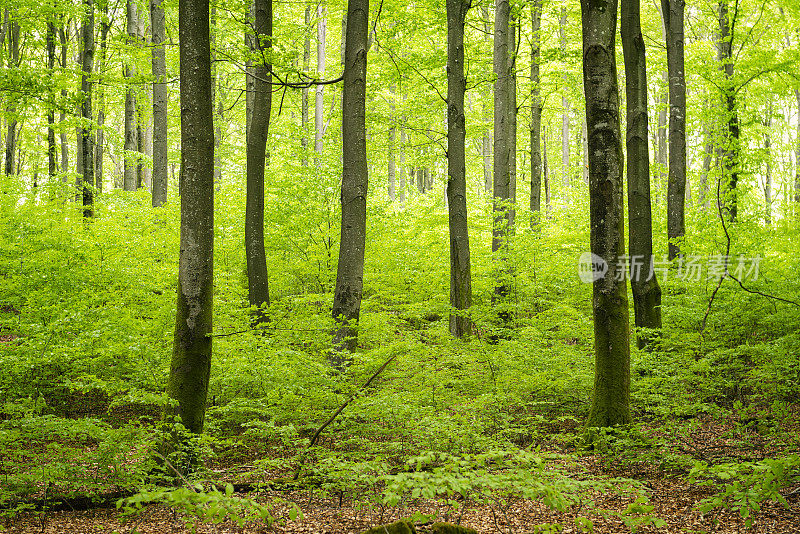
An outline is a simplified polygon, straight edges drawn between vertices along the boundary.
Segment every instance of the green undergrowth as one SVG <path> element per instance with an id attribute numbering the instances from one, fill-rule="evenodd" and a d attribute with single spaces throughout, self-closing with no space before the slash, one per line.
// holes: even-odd
<path id="1" fill-rule="evenodd" d="M 105 193 L 93 222 L 85 223 L 70 203 L 27 202 L 23 193 L 7 190 L 0 199 L 0 505 L 9 516 L 55 493 L 100 495 L 118 488 L 143 489 L 139 503 L 158 502 L 223 513 L 227 506 L 246 506 L 235 513 L 257 513 L 227 493 L 225 482 L 262 483 L 302 471 L 318 495 L 336 496 L 386 510 L 424 498 L 438 502 L 441 518 L 457 516 L 466 502 L 489 505 L 500 514 L 516 499 L 538 499 L 555 510 L 594 507 L 590 494 L 619 486 L 632 501 L 625 516 L 632 529 L 657 523 L 638 478 L 683 477 L 699 486 L 716 479 L 727 481 L 703 508 L 739 510 L 743 520 L 798 477 L 792 453 L 800 448 L 797 427 L 800 416 L 800 308 L 743 291 L 728 280 L 715 296 L 702 329 L 715 281 L 684 282 L 673 276 L 663 281 L 665 329 L 649 349 L 631 351 L 631 399 L 636 425 L 602 432 L 595 453 L 604 472 L 585 476 L 568 467 L 582 461 L 582 426 L 590 406 L 593 375 L 591 288 L 578 280 L 576 258 L 588 248 L 588 233 L 579 214 L 583 204 L 554 212 L 538 233 L 519 231 L 512 254 L 515 272 L 512 323 L 503 325 L 492 306 L 493 285 L 488 204 L 474 210 L 470 220 L 474 291 L 473 336 L 456 341 L 448 334 L 446 214 L 432 197 L 410 198 L 405 212 L 392 205 L 370 205 L 364 296 L 357 351 L 345 373 L 334 372 L 329 363 L 332 294 L 338 234 L 327 225 L 336 208 L 297 213 L 290 225 L 298 232 L 267 232 L 272 302 L 266 327 L 252 331 L 247 310 L 239 192 L 222 188 L 217 202 L 235 207 L 216 211 L 214 356 L 203 451 L 209 469 L 180 492 L 146 486 L 171 352 L 179 222 L 177 202 L 153 211 L 145 194 Z M 743 219 L 734 244 L 735 254 L 762 255 L 761 277 L 749 287 L 796 301 L 800 290 L 796 273 L 800 242 L 795 229 L 765 230 Z M 720 254 L 720 230 L 698 224 L 685 247 L 698 255 Z M 308 449 L 313 433 L 352 395 L 352 401 Z M 394 360 L 366 389 L 361 387 L 385 361 Z M 754 482 L 763 472 L 774 473 L 769 485 Z"/>

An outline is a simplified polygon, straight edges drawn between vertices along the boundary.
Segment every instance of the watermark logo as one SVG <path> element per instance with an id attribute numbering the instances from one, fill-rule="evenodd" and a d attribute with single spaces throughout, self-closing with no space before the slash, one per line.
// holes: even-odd
<path id="1" fill-rule="evenodd" d="M 580 256 L 578 272 L 581 281 L 585 283 L 591 283 L 603 278 L 608 271 L 609 267 L 607 262 L 604 259 L 597 255 L 589 252 L 585 252 Z"/>
<path id="2" fill-rule="evenodd" d="M 612 261 L 615 280 L 623 281 L 626 277 L 635 282 L 641 280 L 648 281 L 657 275 L 661 281 L 666 281 L 672 275 L 685 282 L 697 282 L 731 276 L 743 281 L 758 281 L 761 257 L 730 256 L 718 255 L 707 257 L 687 255 L 681 256 L 674 262 L 668 260 L 667 256 L 622 255 Z M 589 252 L 585 252 L 579 257 L 578 273 L 582 282 L 591 283 L 604 277 L 609 270 L 609 263 L 602 258 Z"/>

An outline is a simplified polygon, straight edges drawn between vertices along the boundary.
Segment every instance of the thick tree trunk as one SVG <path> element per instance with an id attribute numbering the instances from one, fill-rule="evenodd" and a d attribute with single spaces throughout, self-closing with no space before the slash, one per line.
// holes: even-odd
<path id="1" fill-rule="evenodd" d="M 150 8 L 151 22 L 151 30 L 153 46 L 152 51 L 152 70 L 155 80 L 153 86 L 153 160 L 152 183 L 152 205 L 157 208 L 167 201 L 168 181 L 168 92 L 166 77 L 165 48 L 166 34 L 165 15 L 163 5 L 163 0 L 151 0 Z"/>
<path id="2" fill-rule="evenodd" d="M 619 273 L 620 267 L 618 260 L 625 252 L 623 198 L 623 156 L 619 112 L 619 99 L 615 53 L 617 10 L 617 0 L 581 0 L 583 37 L 583 72 L 589 140 L 590 194 L 590 237 L 592 253 L 608 265 L 607 273 L 593 282 L 593 303 L 595 363 L 594 395 L 586 428 L 611 426 L 631 423 L 629 401 L 630 369 L 628 306 L 624 273 Z"/>
<path id="3" fill-rule="evenodd" d="M 134 155 L 139 149 L 139 143 L 137 126 L 138 120 L 136 96 L 136 91 L 131 80 L 136 74 L 135 65 L 131 62 L 124 65 L 124 73 L 127 83 L 124 118 L 124 148 L 125 152 L 123 190 L 128 191 L 135 191 L 139 185 L 137 177 L 137 169 L 139 165 L 139 158 Z M 134 0 L 126 0 L 126 21 L 127 43 L 130 47 L 138 46 L 138 12 Z"/>
<path id="4" fill-rule="evenodd" d="M 494 154 L 493 177 L 493 228 L 492 251 L 498 266 L 498 273 L 493 298 L 494 303 L 506 301 L 511 287 L 508 256 L 509 243 L 513 225 L 513 219 L 511 175 L 512 144 L 511 139 L 513 122 L 511 108 L 510 88 L 512 81 L 510 74 L 511 67 L 510 6 L 508 0 L 496 0 L 495 11 L 494 44 L 493 59 L 495 79 L 494 88 Z M 510 311 L 502 307 L 499 311 L 499 316 L 505 321 L 511 318 Z"/>
<path id="5" fill-rule="evenodd" d="M 541 54 L 541 30 L 542 0 L 534 0 L 531 5 L 532 27 L 530 80 L 531 84 L 530 162 L 531 168 L 531 189 L 530 193 L 531 229 L 535 229 L 539 221 L 541 208 L 542 153 L 541 146 L 541 129 L 542 101 L 540 93 L 540 69 L 539 65 Z"/>
<path id="6" fill-rule="evenodd" d="M 48 174 L 51 179 L 57 174 L 57 153 L 54 124 L 55 124 L 55 112 L 54 108 L 50 107 L 47 114 L 48 130 L 47 134 L 48 158 Z M 47 52 L 47 63 L 48 73 L 51 78 L 54 74 L 56 54 L 56 29 L 53 20 L 47 22 L 46 44 Z"/>
<path id="7" fill-rule="evenodd" d="M 484 95 L 483 106 L 483 115 L 484 131 L 481 142 L 481 152 L 483 163 L 484 187 L 484 192 L 491 192 L 493 189 L 493 182 L 492 173 L 493 169 L 492 152 L 492 147 L 493 143 L 491 126 L 493 122 L 490 112 L 489 104 L 490 92 L 490 88 L 487 83 Z M 488 47 L 492 28 L 489 17 L 489 11 L 487 5 L 482 3 L 481 13 L 484 23 L 484 39 Z"/>
<path id="8" fill-rule="evenodd" d="M 470 6 L 470 0 L 447 0 L 448 46 L 448 62 L 447 66 L 448 86 L 447 106 L 448 164 L 447 198 L 450 245 L 450 307 L 456 311 L 450 313 L 449 326 L 451 334 L 460 338 L 468 337 L 471 331 L 471 322 L 465 314 L 472 304 L 471 275 L 466 194 L 466 152 L 465 145 L 466 129 L 464 103 L 466 80 L 464 73 L 464 32 L 465 18 Z"/>
<path id="9" fill-rule="evenodd" d="M 621 36 L 625 65 L 627 112 L 626 119 L 627 179 L 629 234 L 630 278 L 634 304 L 635 323 L 636 327 L 656 330 L 661 328 L 661 291 L 653 269 L 652 226 L 648 133 L 647 77 L 646 69 L 645 48 L 640 25 L 640 0 L 621 0 Z M 648 335 L 638 335 L 639 348 L 646 346 Z"/>
<path id="10" fill-rule="evenodd" d="M 302 152 L 301 163 L 304 168 L 308 165 L 308 159 L 306 155 L 308 144 L 309 100 L 309 87 L 302 88 L 301 105 L 301 144 Z M 304 30 L 305 34 L 304 41 L 302 71 L 308 77 L 310 67 L 311 45 L 310 35 L 308 32 L 311 22 L 311 7 L 308 3 L 305 8 L 304 21 Z"/>
<path id="11" fill-rule="evenodd" d="M 570 120 L 570 102 L 566 95 L 568 80 L 566 73 L 562 75 L 563 86 L 562 91 L 562 165 L 563 181 L 565 189 L 565 200 L 569 203 L 570 173 L 570 155 L 569 142 Z M 566 32 L 566 26 L 568 19 L 566 7 L 562 7 L 561 12 L 559 29 L 561 53 L 565 58 L 567 45 Z"/>
<path id="12" fill-rule="evenodd" d="M 252 119 L 254 92 L 254 85 L 255 79 L 253 75 L 253 61 L 249 57 L 246 63 L 246 74 L 245 78 L 246 86 L 246 107 L 245 111 L 246 121 L 246 134 L 248 136 Z M 245 45 L 249 51 L 251 58 L 255 51 L 255 42 L 251 30 L 248 25 L 245 30 Z M 254 25 L 255 12 L 254 2 L 251 0 L 249 5 L 246 19 L 249 25 Z"/>
<path id="13" fill-rule="evenodd" d="M 82 28 L 82 40 L 83 44 L 82 55 L 82 75 L 81 88 L 83 125 L 81 131 L 81 143 L 83 167 L 82 192 L 83 213 L 84 217 L 93 217 L 93 195 L 95 183 L 94 176 L 94 135 L 90 124 L 93 118 L 92 111 L 92 81 L 94 53 L 95 49 L 94 36 L 94 9 L 93 0 L 84 0 L 84 18 Z"/>
<path id="14" fill-rule="evenodd" d="M 201 433 L 203 428 L 211 365 L 213 301 L 214 199 L 213 168 L 214 138 L 209 26 L 209 0 L 179 0 L 180 101 L 181 105 L 181 228 L 175 336 L 167 394 L 178 403 L 174 413 L 191 433 Z"/>
<path id="15" fill-rule="evenodd" d="M 670 118 L 669 123 L 669 165 L 667 191 L 667 224 L 669 244 L 669 259 L 672 260 L 680 255 L 680 243 L 685 235 L 686 156 L 686 85 L 684 63 L 684 24 L 685 0 L 662 0 L 662 13 L 666 37 L 669 83 Z"/>
<path id="16" fill-rule="evenodd" d="M 732 222 L 736 220 L 738 211 L 737 188 L 739 172 L 739 146 L 740 128 L 737 110 L 736 95 L 733 81 L 734 65 L 733 61 L 732 32 L 733 23 L 730 18 L 727 0 L 719 2 L 718 16 L 719 24 L 718 59 L 720 63 L 719 67 L 724 76 L 724 83 L 722 88 L 725 113 L 725 127 L 720 152 L 723 174 L 724 196 L 721 200 L 728 220 Z"/>
<path id="17" fill-rule="evenodd" d="M 247 193 L 245 223 L 245 248 L 247 264 L 249 295 L 249 305 L 255 309 L 254 323 L 260 324 L 268 320 L 264 307 L 269 305 L 269 291 L 264 240 L 264 192 L 266 148 L 271 110 L 271 65 L 263 63 L 262 57 L 268 57 L 271 46 L 273 17 L 272 0 L 255 0 L 255 32 L 254 43 L 257 51 L 254 69 L 254 84 L 253 113 L 247 139 Z"/>
<path id="18" fill-rule="evenodd" d="M 315 148 L 317 163 L 318 166 L 319 164 L 323 149 L 324 121 L 324 85 L 317 85 L 315 92 Z M 325 56 L 326 40 L 326 8 L 321 2 L 317 8 L 317 74 L 320 78 L 324 78 L 326 66 Z"/>
<path id="19" fill-rule="evenodd" d="M 363 285 L 363 275 L 366 229 L 366 198 L 368 187 L 368 171 L 366 153 L 366 138 L 365 115 L 367 71 L 367 47 L 369 0 L 348 0 L 348 7 L 346 33 L 342 120 L 343 154 L 343 169 L 341 195 L 342 222 L 336 286 L 332 314 L 337 323 L 333 344 L 336 350 L 354 352 L 357 346 L 357 324 L 359 319 Z M 337 356 L 333 363 L 341 369 L 346 363 L 345 357 Z"/>
<path id="20" fill-rule="evenodd" d="M 508 87 L 508 103 L 509 129 L 507 137 L 509 154 L 509 180 L 510 218 L 509 229 L 512 234 L 515 230 L 516 202 L 517 168 L 517 87 L 516 64 L 516 33 L 519 25 L 512 9 L 509 15 L 509 59 L 508 74 L 509 78 Z"/>

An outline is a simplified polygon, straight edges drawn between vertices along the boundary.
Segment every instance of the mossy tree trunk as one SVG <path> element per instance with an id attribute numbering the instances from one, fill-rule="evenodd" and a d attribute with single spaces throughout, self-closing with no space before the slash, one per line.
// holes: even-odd
<path id="1" fill-rule="evenodd" d="M 447 200 L 449 220 L 450 256 L 450 304 L 456 311 L 450 315 L 449 326 L 451 334 L 460 338 L 469 336 L 471 329 L 471 322 L 464 313 L 472 304 L 471 274 L 466 195 L 466 153 L 465 146 L 466 128 L 464 102 L 466 83 L 464 72 L 464 32 L 465 18 L 471 4 L 470 0 L 447 0 L 448 46 L 448 62 L 447 66 L 448 84 L 447 106 L 448 146 L 447 156 L 448 162 Z"/>
<path id="2" fill-rule="evenodd" d="M 626 117 L 627 179 L 629 229 L 629 255 L 631 259 L 630 279 L 634 303 L 635 325 L 640 328 L 661 329 L 661 290 L 653 270 L 652 227 L 648 133 L 647 75 L 646 70 L 645 47 L 640 24 L 640 0 L 621 0 L 621 37 L 625 63 L 627 111 Z M 646 343 L 647 337 L 639 335 L 638 343 L 641 349 Z"/>
<path id="3" fill-rule="evenodd" d="M 595 369 L 593 401 L 586 427 L 606 427 L 629 423 L 631 419 L 629 404 L 630 360 L 628 306 L 624 276 L 618 276 L 618 260 L 625 252 L 623 198 L 623 157 L 620 125 L 615 44 L 618 0 L 581 0 L 583 40 L 583 70 L 589 149 L 590 239 L 592 253 L 606 262 L 608 266 L 607 273 L 593 283 L 593 302 Z"/>
<path id="4" fill-rule="evenodd" d="M 191 433 L 201 433 L 203 428 L 211 365 L 212 341 L 213 273 L 214 201 L 213 166 L 214 140 L 209 28 L 209 0 L 179 0 L 181 135 L 181 229 L 175 336 L 167 392 L 177 403 L 175 414 Z"/>

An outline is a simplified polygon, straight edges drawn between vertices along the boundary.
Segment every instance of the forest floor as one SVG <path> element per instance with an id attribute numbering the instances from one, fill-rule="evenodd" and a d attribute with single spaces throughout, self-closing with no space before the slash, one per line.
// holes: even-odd
<path id="1" fill-rule="evenodd" d="M 708 495 L 677 480 L 645 480 L 652 493 L 651 502 L 655 507 L 651 515 L 667 521 L 664 527 L 642 526 L 636 532 L 665 534 L 713 532 L 719 534 L 743 533 L 786 534 L 800 533 L 800 495 L 789 496 L 789 510 L 777 505 L 765 505 L 751 528 L 747 529 L 737 513 L 715 513 L 704 517 L 695 510 L 695 505 Z M 340 504 L 338 499 L 309 498 L 308 492 L 296 492 L 291 494 L 261 495 L 265 499 L 275 496 L 299 503 L 304 518 L 271 528 L 253 523 L 241 527 L 228 523 L 198 526 L 197 532 L 205 534 L 272 533 L 357 534 L 371 527 L 409 516 L 415 511 L 431 513 L 436 511 L 436 503 L 419 499 L 413 508 L 395 509 L 382 515 L 379 511 L 360 509 L 358 500 L 346 499 Z M 24 518 L 11 525 L 9 532 L 21 534 L 96 534 L 103 533 L 150 534 L 191 532 L 171 511 L 158 507 L 152 507 L 135 519 L 123 522 L 118 511 L 111 509 L 101 509 L 79 512 L 53 512 Z M 553 531 L 567 534 L 581 532 L 575 525 L 576 512 L 558 513 L 535 501 L 516 501 L 504 514 L 484 506 L 471 506 L 468 502 L 464 508 L 461 524 L 475 529 L 482 534 L 549 532 L 535 529 L 537 525 L 560 523 L 563 529 Z M 594 525 L 594 532 L 612 534 L 631 533 L 632 529 L 617 518 L 585 511 L 581 514 L 590 518 Z M 615 496 L 598 496 L 595 505 L 606 510 L 621 512 L 628 504 Z"/>

